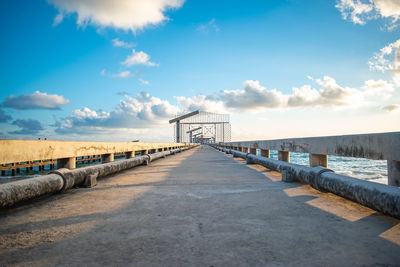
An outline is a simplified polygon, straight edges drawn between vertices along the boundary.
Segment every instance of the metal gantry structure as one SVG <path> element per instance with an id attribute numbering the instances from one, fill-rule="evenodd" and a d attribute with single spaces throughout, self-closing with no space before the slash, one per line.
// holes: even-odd
<path id="1" fill-rule="evenodd" d="M 221 114 L 206 112 L 198 110 L 179 116 L 169 121 L 170 124 L 175 123 L 174 128 L 174 138 L 176 143 L 209 143 L 230 142 L 231 138 L 231 131 L 230 118 L 229 114 Z"/>

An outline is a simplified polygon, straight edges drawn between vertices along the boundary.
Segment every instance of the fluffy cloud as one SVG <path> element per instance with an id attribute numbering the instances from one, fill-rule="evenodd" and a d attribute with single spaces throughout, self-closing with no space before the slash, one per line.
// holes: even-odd
<path id="1" fill-rule="evenodd" d="M 136 52 L 135 49 L 132 49 L 132 54 L 128 56 L 124 61 L 120 63 L 127 66 L 139 65 L 154 66 L 158 66 L 158 64 L 150 61 L 150 56 L 146 53 L 142 51 Z"/>
<path id="2" fill-rule="evenodd" d="M 395 68 L 394 63 L 394 56 L 396 52 L 400 47 L 400 39 L 380 49 L 380 51 L 373 56 L 369 61 L 368 64 L 371 70 L 375 70 L 379 71 L 384 72 L 388 70 L 392 70 Z"/>
<path id="3" fill-rule="evenodd" d="M 287 94 L 275 89 L 270 90 L 262 86 L 259 81 L 248 80 L 243 83 L 243 89 L 235 90 L 225 90 L 213 96 L 197 95 L 192 97 L 176 96 L 177 105 L 173 105 L 166 101 L 143 92 L 134 97 L 127 96 L 110 112 L 99 110 L 93 110 L 87 107 L 73 111 L 72 115 L 63 119 L 63 123 L 57 122 L 53 125 L 56 132 L 62 134 L 76 133 L 83 134 L 94 133 L 103 129 L 147 129 L 157 127 L 168 127 L 167 120 L 176 116 L 176 115 L 197 110 L 219 113 L 249 111 L 261 111 L 269 109 L 280 109 L 302 107 L 349 107 L 376 104 L 380 97 L 388 98 L 394 91 L 394 84 L 383 80 L 368 80 L 359 88 L 355 88 L 339 85 L 334 78 L 327 76 L 320 79 L 309 77 L 315 84 L 316 89 L 310 85 L 304 85 L 298 88 L 293 88 L 291 93 Z M 383 109 L 391 111 L 398 109 L 397 105 L 392 105 Z M 374 101 L 369 101 L 370 97 Z"/>
<path id="4" fill-rule="evenodd" d="M 387 98 L 391 96 L 394 91 L 394 84 L 383 80 L 368 80 L 362 87 L 358 89 L 339 85 L 333 77 L 325 76 L 321 79 L 309 78 L 319 86 L 318 90 L 309 85 L 304 85 L 298 88 L 294 87 L 291 94 L 285 94 L 275 89 L 269 90 L 260 85 L 259 81 L 255 81 L 249 80 L 244 82 L 244 88 L 241 90 L 225 90 L 220 93 L 217 99 L 225 107 L 232 111 L 239 110 L 259 110 L 277 108 L 290 108 L 295 107 L 318 106 L 332 107 L 335 106 L 357 106 L 366 104 L 369 97 L 380 97 Z"/>
<path id="5" fill-rule="evenodd" d="M 179 8 L 183 5 L 184 0 L 112 0 L 114 1 L 106 0 L 48 0 L 48 2 L 52 4 L 58 9 L 59 13 L 55 18 L 54 23 L 56 25 L 62 22 L 65 14 L 73 13 L 77 13 L 77 24 L 83 26 L 90 24 L 101 27 L 111 27 L 117 29 L 130 30 L 133 32 L 145 28 L 146 26 L 159 24 L 168 19 L 164 14 L 168 9 Z"/>
<path id="6" fill-rule="evenodd" d="M 18 119 L 13 122 L 12 125 L 15 125 L 22 129 L 16 131 L 8 132 L 9 134 L 13 134 L 30 135 L 39 133 L 39 131 L 43 130 L 43 128 L 40 122 L 36 120 L 30 119 Z"/>
<path id="7" fill-rule="evenodd" d="M 400 18 L 400 1 L 396 0 L 338 0 L 336 6 L 340 11 L 344 19 L 350 19 L 353 23 L 362 25 L 366 23 L 366 21 L 379 17 L 390 20 L 388 27 L 389 30 L 397 26 L 395 24 Z"/>
<path id="8" fill-rule="evenodd" d="M 116 38 L 112 40 L 113 46 L 116 47 L 130 48 L 134 46 L 134 44 L 122 41 L 117 38 Z"/>
<path id="9" fill-rule="evenodd" d="M 197 110 L 203 110 L 201 111 L 220 113 L 226 112 L 226 108 L 224 106 L 223 102 L 219 100 L 217 100 L 209 96 L 201 95 L 202 94 L 191 97 L 185 97 L 181 96 L 175 97 L 177 101 L 181 108 L 182 112 L 189 112 Z"/>
<path id="10" fill-rule="evenodd" d="M 272 108 L 281 107 L 284 102 L 285 102 L 285 98 L 283 94 L 275 89 L 269 90 L 264 87 L 260 85 L 259 81 L 248 80 L 243 83 L 243 90 L 225 90 L 220 93 L 219 98 L 225 105 L 226 107 L 230 108 L 243 109 Z"/>
<path id="11" fill-rule="evenodd" d="M 399 111 L 400 109 L 400 105 L 396 104 L 391 104 L 393 105 L 384 106 L 382 109 L 390 112 L 395 111 Z"/>
<path id="12" fill-rule="evenodd" d="M 393 78 L 396 84 L 400 85 L 400 39 L 392 43 L 391 43 L 384 47 L 370 59 L 368 63 L 371 70 L 375 70 L 383 72 L 387 71 L 391 71 L 393 75 Z"/>
<path id="13" fill-rule="evenodd" d="M 2 110 L 0 108 L 0 123 L 8 122 L 8 121 L 12 119 L 12 117 L 7 114 Z"/>
<path id="14" fill-rule="evenodd" d="M 110 128 L 148 128 L 155 127 L 167 122 L 167 119 L 175 116 L 180 111 L 177 107 L 170 104 L 171 103 L 143 92 L 135 97 L 125 96 L 125 99 L 120 101 L 119 105 L 112 111 L 108 112 L 100 110 L 96 111 L 86 107 L 79 110 L 73 111 L 73 115 L 64 119 L 64 123 L 57 125 L 56 132 L 58 133 L 65 134 L 75 132 L 80 132 L 84 133 L 89 131 L 95 127 Z"/>
<path id="15" fill-rule="evenodd" d="M 55 110 L 60 109 L 61 105 L 69 104 L 70 102 L 69 100 L 64 98 L 64 96 L 60 95 L 48 95 L 47 93 L 43 93 L 36 91 L 35 93 L 28 95 L 22 95 L 17 97 L 11 94 L 2 104 L 2 106 L 6 107 L 20 110 L 35 109 L 51 109 Z"/>

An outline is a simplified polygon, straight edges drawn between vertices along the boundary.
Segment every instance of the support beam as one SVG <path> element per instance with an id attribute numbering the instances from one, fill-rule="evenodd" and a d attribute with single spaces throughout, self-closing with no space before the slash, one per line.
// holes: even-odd
<path id="1" fill-rule="evenodd" d="M 288 151 L 278 151 L 278 160 L 288 162 L 290 162 L 290 152 Z"/>
<path id="2" fill-rule="evenodd" d="M 125 152 L 125 158 L 128 159 L 136 157 L 135 156 L 135 151 L 131 151 L 129 152 Z"/>
<path id="3" fill-rule="evenodd" d="M 76 167 L 76 158 L 74 157 L 69 158 L 57 159 L 57 168 L 60 169 L 60 168 L 75 169 Z"/>
<path id="4" fill-rule="evenodd" d="M 113 162 L 114 160 L 114 154 L 112 153 L 108 154 L 105 154 L 101 155 L 102 161 L 102 163 L 106 163 Z"/>
<path id="5" fill-rule="evenodd" d="M 400 187 L 400 161 L 391 160 L 387 160 L 388 178 L 388 185 L 390 185 Z"/>
<path id="6" fill-rule="evenodd" d="M 261 156 L 263 157 L 270 158 L 270 150 L 265 149 L 261 149 L 260 153 L 261 151 Z"/>
<path id="7" fill-rule="evenodd" d="M 318 154 L 309 154 L 309 161 L 310 167 L 314 167 L 319 166 L 326 168 L 328 167 L 328 155 Z"/>

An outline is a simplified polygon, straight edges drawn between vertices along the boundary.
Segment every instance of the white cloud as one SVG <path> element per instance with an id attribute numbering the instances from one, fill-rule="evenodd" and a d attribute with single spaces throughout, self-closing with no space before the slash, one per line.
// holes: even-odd
<path id="1" fill-rule="evenodd" d="M 125 96 L 125 99 L 120 101 L 119 105 L 112 111 L 108 112 L 101 110 L 96 111 L 86 107 L 79 110 L 74 110 L 72 116 L 65 118 L 63 123 L 57 125 L 56 132 L 62 134 L 75 133 L 80 132 L 84 133 L 89 132 L 95 127 L 106 128 L 124 128 L 128 129 L 156 127 L 168 123 L 168 119 L 173 117 L 179 112 L 179 108 L 170 104 L 169 102 L 143 92 L 135 97 Z"/>
<path id="2" fill-rule="evenodd" d="M 133 74 L 129 71 L 120 71 L 122 72 L 113 75 L 111 76 L 118 78 L 122 78 L 131 77 L 132 75 Z"/>
<path id="3" fill-rule="evenodd" d="M 132 55 L 130 55 L 125 59 L 126 60 L 120 63 L 127 66 L 139 65 L 152 66 L 156 66 L 160 65 L 156 63 L 150 61 L 150 56 L 146 53 L 142 51 L 136 52 L 135 49 L 132 49 Z"/>
<path id="4" fill-rule="evenodd" d="M 400 39 L 380 49 L 380 51 L 373 56 L 369 61 L 368 64 L 371 70 L 375 70 L 383 72 L 394 69 L 394 56 L 396 52 L 400 47 Z"/>
<path id="5" fill-rule="evenodd" d="M 400 18 L 400 1 L 396 0 L 338 0 L 336 6 L 340 11 L 344 19 L 350 19 L 353 23 L 363 25 L 369 20 L 379 18 L 389 19 L 389 23 L 386 27 L 390 30 L 396 27 L 396 23 Z"/>
<path id="6" fill-rule="evenodd" d="M 104 69 L 99 73 L 103 76 L 115 78 L 126 78 L 136 76 L 137 74 L 136 72 L 132 73 L 132 72 L 127 70 L 123 71 L 121 71 L 118 73 L 109 73 Z"/>
<path id="7" fill-rule="evenodd" d="M 183 4 L 183 0 L 103 0 L 46 0 L 58 9 L 59 13 L 54 20 L 54 24 L 62 23 L 61 22 L 64 16 L 64 14 L 75 13 L 77 14 L 77 25 L 84 26 L 88 24 L 101 27 L 109 27 L 117 29 L 130 30 L 133 32 L 143 29 L 150 25 L 156 25 L 169 19 L 163 14 L 169 9 L 180 8 Z"/>
<path id="8" fill-rule="evenodd" d="M 232 111 L 247 110 L 261 110 L 282 108 L 303 107 L 309 106 L 314 107 L 318 106 L 323 107 L 353 107 L 369 104 L 368 99 L 371 98 L 381 97 L 385 99 L 389 98 L 394 93 L 394 84 L 383 80 L 368 80 L 360 89 L 339 85 L 333 77 L 325 76 L 321 79 L 315 79 L 310 76 L 307 77 L 319 86 L 318 90 L 309 85 L 304 85 L 300 87 L 294 87 L 291 94 L 286 94 L 275 89 L 269 90 L 260 85 L 260 81 L 255 81 L 249 80 L 244 82 L 244 88 L 241 90 L 223 90 L 214 101 L 218 101 L 222 102 L 223 106 Z"/>
<path id="9" fill-rule="evenodd" d="M 387 111 L 389 112 L 396 111 L 400 111 L 400 105 L 398 104 L 391 104 L 393 105 L 388 105 L 383 107 L 382 109 Z"/>
<path id="10" fill-rule="evenodd" d="M 19 110 L 36 109 L 60 109 L 61 105 L 69 104 L 70 102 L 69 100 L 64 98 L 64 96 L 60 95 L 49 95 L 46 93 L 41 93 L 39 90 L 34 93 L 29 95 L 22 95 L 18 96 L 10 95 L 2 104 L 2 106 Z"/>
<path id="11" fill-rule="evenodd" d="M 392 95 L 395 90 L 395 86 L 391 83 L 384 80 L 366 80 L 364 86 L 360 87 L 365 90 L 365 95 L 374 97 L 377 96 L 381 96 L 387 99 Z"/>
<path id="12" fill-rule="evenodd" d="M 320 99 L 318 101 L 320 101 L 321 105 L 331 106 L 335 106 L 352 105 L 358 104 L 364 99 L 360 91 L 356 89 L 348 87 L 343 87 L 337 84 L 336 80 L 333 78 L 328 76 L 324 76 L 323 79 L 316 79 L 316 82 L 322 87 L 319 91 L 320 95 Z M 318 106 L 318 102 L 316 103 Z"/>
<path id="13" fill-rule="evenodd" d="M 148 81 L 140 78 L 137 80 L 139 80 L 141 84 L 145 85 L 149 85 L 151 83 Z"/>
<path id="14" fill-rule="evenodd" d="M 200 110 L 208 112 L 222 113 L 226 112 L 226 109 L 222 101 L 209 97 L 200 94 L 192 97 L 177 96 L 175 98 L 182 109 L 182 112 L 188 112 L 196 110 Z"/>
<path id="15" fill-rule="evenodd" d="M 134 44 L 119 40 L 120 39 L 116 38 L 112 40 L 113 46 L 116 47 L 130 48 L 134 46 Z"/>
<path id="16" fill-rule="evenodd" d="M 305 85 L 297 89 L 296 87 L 291 90 L 293 90 L 293 94 L 292 95 L 288 97 L 288 106 L 292 107 L 305 106 L 310 106 L 315 105 L 317 104 L 320 97 L 320 93 L 309 85 Z"/>
<path id="17" fill-rule="evenodd" d="M 215 18 L 212 18 L 210 21 L 204 24 L 202 24 L 197 27 L 197 31 L 201 32 L 205 34 L 207 34 L 212 31 L 215 32 L 219 32 L 220 30 L 216 23 Z"/>
<path id="18" fill-rule="evenodd" d="M 280 92 L 275 89 L 269 90 L 264 87 L 260 85 L 259 81 L 248 80 L 243 83 L 244 88 L 241 90 L 225 90 L 220 93 L 219 99 L 224 102 L 225 106 L 229 108 L 244 109 L 273 108 L 281 107 L 285 102 L 285 96 Z"/>
<path id="19" fill-rule="evenodd" d="M 400 56 L 399 52 L 400 48 L 400 39 L 380 49 L 380 51 L 373 56 L 369 61 L 368 64 L 371 70 L 375 70 L 383 72 L 387 71 L 391 71 L 393 75 L 393 79 L 397 85 L 400 85 Z"/>

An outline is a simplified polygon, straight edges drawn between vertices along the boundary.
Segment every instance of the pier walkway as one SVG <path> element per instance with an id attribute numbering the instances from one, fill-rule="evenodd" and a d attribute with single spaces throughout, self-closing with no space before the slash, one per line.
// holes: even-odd
<path id="1" fill-rule="evenodd" d="M 0 265 L 49 265 L 176 266 L 326 266 L 395 265 L 400 263 L 400 221 L 329 193 L 323 193 L 303 184 L 281 182 L 280 174 L 256 165 L 246 165 L 244 161 L 224 154 L 206 146 L 202 146 L 153 162 L 148 166 L 140 166 L 100 180 L 95 188 L 79 188 L 39 199 L 1 212 L 0 217 Z"/>

